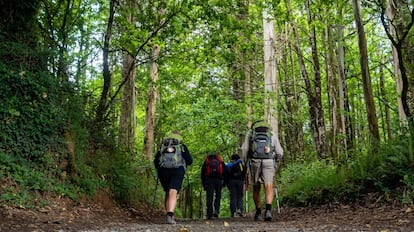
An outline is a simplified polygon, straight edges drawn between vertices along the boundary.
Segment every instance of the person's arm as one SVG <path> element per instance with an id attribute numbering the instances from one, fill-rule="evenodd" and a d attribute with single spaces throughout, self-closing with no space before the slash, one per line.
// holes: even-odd
<path id="1" fill-rule="evenodd" d="M 193 161 L 192 157 L 186 145 L 184 144 L 182 144 L 183 150 L 182 155 L 185 161 L 187 166 L 190 165 L 192 165 Z"/>
<path id="2" fill-rule="evenodd" d="M 273 144 L 276 157 L 275 156 L 276 161 L 281 161 L 283 157 L 283 150 L 281 146 L 278 138 L 276 137 L 278 136 L 272 136 L 272 144 Z"/>
<path id="3" fill-rule="evenodd" d="M 156 154 L 153 161 L 154 163 L 155 168 L 158 170 L 160 168 L 159 159 L 161 155 L 160 151 L 156 151 L 158 152 Z"/>

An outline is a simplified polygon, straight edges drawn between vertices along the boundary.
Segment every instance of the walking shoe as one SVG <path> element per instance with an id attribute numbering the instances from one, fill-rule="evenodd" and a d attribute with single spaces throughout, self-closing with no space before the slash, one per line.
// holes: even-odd
<path id="1" fill-rule="evenodd" d="M 219 218 L 218 213 L 214 212 L 213 215 L 214 218 L 218 218 L 218 216 Z"/>
<path id="2" fill-rule="evenodd" d="M 232 213 L 232 217 L 234 217 L 234 218 L 239 216 L 238 213 L 234 212 Z"/>
<path id="3" fill-rule="evenodd" d="M 254 220 L 257 221 L 262 221 L 263 219 L 262 215 L 259 213 L 260 214 L 256 213 L 254 217 Z"/>
<path id="4" fill-rule="evenodd" d="M 167 215 L 167 223 L 170 224 L 176 224 L 176 222 L 173 217 L 174 216 Z"/>
<path id="5" fill-rule="evenodd" d="M 272 219 L 272 217 L 271 210 L 266 210 L 265 215 L 265 221 L 271 221 Z"/>
<path id="6" fill-rule="evenodd" d="M 239 217 L 243 217 L 243 215 L 240 209 L 236 211 L 236 213 Z"/>

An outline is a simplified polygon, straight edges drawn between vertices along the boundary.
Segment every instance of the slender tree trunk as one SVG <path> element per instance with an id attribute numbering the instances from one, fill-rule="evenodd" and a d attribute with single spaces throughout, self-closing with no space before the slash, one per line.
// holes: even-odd
<path id="1" fill-rule="evenodd" d="M 154 147 L 155 141 L 154 137 L 155 131 L 155 123 L 156 105 L 156 101 L 158 94 L 157 81 L 158 83 L 158 69 L 157 60 L 159 56 L 160 50 L 160 46 L 154 46 L 152 50 L 151 59 L 150 75 L 151 79 L 148 96 L 146 111 L 146 118 L 145 122 L 146 124 L 145 128 L 143 153 L 148 159 L 152 160 L 153 156 Z"/>
<path id="2" fill-rule="evenodd" d="M 119 145 L 120 149 L 128 153 L 133 154 L 135 153 L 136 149 L 135 150 L 136 144 L 135 142 L 136 138 L 136 117 L 135 113 L 136 101 L 135 78 L 136 71 L 135 64 L 135 58 L 128 53 L 124 51 L 123 59 L 122 76 L 122 80 L 124 80 L 124 84 L 122 87 L 122 97 L 121 110 L 119 132 Z M 134 10 L 130 10 L 126 15 L 126 19 L 129 24 L 135 24 L 135 19 L 133 11 Z M 136 9 L 135 4 L 133 0 L 126 0 L 125 6 L 129 9 Z"/>
<path id="3" fill-rule="evenodd" d="M 245 66 L 243 72 L 244 72 L 245 84 L 244 88 L 246 93 L 245 94 L 246 110 L 246 114 L 247 118 L 251 119 L 252 111 L 253 113 L 252 106 L 252 82 L 250 72 L 250 68 L 247 66 Z M 250 119 L 248 123 L 247 121 L 247 127 L 250 128 L 251 128 L 252 122 Z"/>
<path id="4" fill-rule="evenodd" d="M 295 74 L 295 66 L 292 49 L 293 50 L 291 42 L 286 42 L 285 52 L 283 53 L 280 68 L 284 70 L 284 80 L 281 81 L 283 91 L 282 96 L 285 96 L 286 108 L 286 115 L 283 120 L 284 138 L 286 146 L 289 150 L 289 157 L 284 156 L 286 161 L 288 159 L 295 160 L 299 158 L 303 160 L 304 156 L 303 125 L 299 119 L 301 114 L 300 106 L 300 96 L 298 92 L 297 87 L 298 86 Z M 291 41 L 290 36 L 289 25 L 290 24 L 286 23 L 285 28 L 285 36 L 284 41 Z"/>
<path id="5" fill-rule="evenodd" d="M 301 74 L 305 83 L 308 101 L 311 120 L 311 125 L 313 136 L 313 140 L 315 148 L 320 159 L 326 158 L 326 131 L 323 111 L 321 97 L 321 80 L 319 62 L 317 49 L 316 42 L 316 35 L 315 28 L 311 26 L 310 40 L 312 49 L 313 67 L 315 75 L 315 79 L 313 81 L 313 88 L 309 78 L 304 61 L 303 55 L 299 43 L 299 39 L 295 24 L 292 21 L 292 28 L 295 39 L 295 49 L 298 55 L 298 59 L 300 67 Z M 309 7 L 309 1 L 306 5 L 308 13 L 308 24 L 313 26 L 312 21 L 311 13 Z M 289 11 L 290 13 L 290 7 L 288 7 Z"/>
<path id="6" fill-rule="evenodd" d="M 335 64 L 337 64 L 334 53 L 334 44 L 332 36 L 333 32 L 330 24 L 326 22 L 327 28 L 326 26 L 325 32 L 327 49 L 326 52 L 326 71 L 328 80 L 327 81 L 328 86 L 327 87 L 328 91 L 330 115 L 330 142 L 329 146 L 330 154 L 332 158 L 336 159 L 338 155 L 342 150 L 339 145 L 342 144 L 339 139 L 344 137 L 341 134 L 341 117 L 339 113 L 339 100 L 338 77 L 337 68 L 335 68 Z"/>
<path id="7" fill-rule="evenodd" d="M 355 137 L 355 133 L 351 121 L 349 102 L 347 87 L 346 77 L 345 70 L 345 55 L 343 43 L 344 40 L 343 35 L 343 26 L 337 26 L 337 35 L 339 43 L 338 42 L 337 51 L 338 68 L 339 78 L 339 106 L 341 114 L 341 133 L 345 134 L 347 139 L 343 140 L 343 145 L 346 152 L 353 147 L 353 142 Z M 338 11 L 339 15 L 342 15 L 342 11 Z"/>
<path id="8" fill-rule="evenodd" d="M 236 73 L 241 71 L 240 78 L 235 78 L 235 75 L 232 76 L 233 81 L 234 95 L 234 99 L 239 103 L 243 103 L 248 106 L 246 113 L 250 119 L 251 111 L 251 106 L 242 101 L 249 99 L 244 96 L 251 93 L 246 93 L 245 90 L 246 86 L 245 81 L 250 81 L 250 75 L 251 70 L 250 68 L 251 64 L 251 60 L 249 54 L 251 54 L 249 51 L 241 50 L 239 46 L 233 46 L 236 48 L 234 52 L 240 54 L 241 60 L 241 67 L 238 67 L 238 65 L 233 65 L 233 74 L 237 74 Z M 246 24 L 248 23 L 249 15 L 249 7 L 248 2 L 238 1 L 237 10 L 238 12 L 237 16 L 238 20 Z M 246 131 L 245 124 L 241 122 L 235 122 L 235 130 L 238 134 L 238 154 L 242 157 L 242 150 L 241 148 L 245 139 L 245 135 Z M 248 43 L 249 38 L 243 30 L 238 31 L 238 36 L 246 43 Z"/>
<path id="9" fill-rule="evenodd" d="M 111 0 L 110 3 L 109 15 L 107 23 L 107 26 L 104 38 L 103 51 L 103 77 L 104 81 L 102 90 L 99 102 L 96 110 L 95 125 L 95 130 L 100 131 L 104 124 L 104 119 L 105 119 L 108 107 L 108 98 L 111 85 L 111 73 L 109 67 L 109 53 L 110 41 L 112 34 L 112 29 L 114 21 L 115 7 L 116 0 Z"/>
<path id="10" fill-rule="evenodd" d="M 293 33 L 295 38 L 295 48 L 298 58 L 298 60 L 300 68 L 300 72 L 303 79 L 305 83 L 307 100 L 308 100 L 309 110 L 310 117 L 311 121 L 312 136 L 315 149 L 317 152 L 320 157 L 320 147 L 318 142 L 319 140 L 319 136 L 317 122 L 317 117 L 316 108 L 314 103 L 316 102 L 314 94 L 312 90 L 312 86 L 309 77 L 305 64 L 302 52 L 300 48 L 299 41 L 299 39 L 294 22 L 291 22 L 292 28 Z"/>
<path id="11" fill-rule="evenodd" d="M 126 81 L 122 88 L 122 93 L 121 112 L 120 116 L 119 137 L 118 136 L 120 149 L 128 153 L 134 154 L 135 150 L 136 128 L 136 119 L 135 111 L 136 101 L 135 78 L 135 63 L 134 58 L 127 53 L 125 53 L 123 57 L 122 79 Z"/>
<path id="12" fill-rule="evenodd" d="M 386 90 L 385 88 L 385 84 L 383 67 L 382 65 L 380 68 L 380 93 L 384 102 L 385 102 L 384 107 L 384 121 L 383 119 L 384 130 L 386 134 L 386 138 L 390 139 L 388 140 L 392 139 L 391 119 L 390 116 L 389 103 Z"/>
<path id="13" fill-rule="evenodd" d="M 275 46 L 275 41 L 274 20 L 272 16 L 265 10 L 263 12 L 264 42 L 264 72 L 265 90 L 267 97 L 265 97 L 265 117 L 272 126 L 273 132 L 278 136 L 278 116 L 275 107 L 275 103 L 277 103 L 278 87 L 277 74 L 276 69 Z"/>
<path id="14" fill-rule="evenodd" d="M 363 83 L 364 96 L 369 128 L 370 138 L 372 145 L 372 149 L 376 147 L 378 142 L 380 142 L 380 138 L 378 126 L 378 121 L 375 108 L 372 91 L 371 81 L 368 63 L 368 52 L 366 38 L 364 28 L 362 23 L 360 5 L 358 0 L 353 0 L 354 16 L 358 34 L 358 40 L 360 55 L 360 60 L 361 72 Z"/>

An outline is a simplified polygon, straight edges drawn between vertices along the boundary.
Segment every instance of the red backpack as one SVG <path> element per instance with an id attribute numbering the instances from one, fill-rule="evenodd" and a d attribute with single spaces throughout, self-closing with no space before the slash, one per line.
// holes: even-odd
<path id="1" fill-rule="evenodd" d="M 210 155 L 206 157 L 206 175 L 210 177 L 221 177 L 223 174 L 223 162 L 221 157 L 217 154 L 213 155 Z"/>

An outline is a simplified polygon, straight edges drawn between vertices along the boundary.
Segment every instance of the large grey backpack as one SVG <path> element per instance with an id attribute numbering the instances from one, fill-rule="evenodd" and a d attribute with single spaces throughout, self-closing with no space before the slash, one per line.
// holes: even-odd
<path id="1" fill-rule="evenodd" d="M 269 159 L 273 158 L 274 154 L 274 150 L 272 144 L 272 134 L 271 130 L 270 125 L 262 121 L 254 123 L 251 130 L 251 139 L 250 144 L 251 152 L 250 150 L 251 158 L 262 159 Z"/>
<path id="2" fill-rule="evenodd" d="M 166 137 L 168 138 L 163 139 L 160 150 L 161 155 L 159 161 L 160 167 L 167 168 L 177 168 L 182 166 L 185 167 L 185 161 L 183 157 L 182 158 L 183 146 L 181 142 L 181 141 L 175 138 L 170 138 Z"/>

